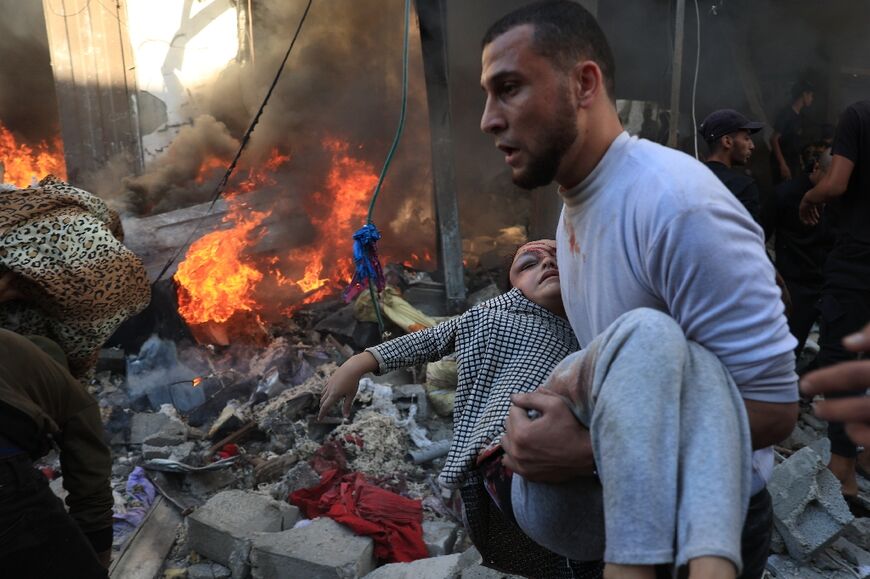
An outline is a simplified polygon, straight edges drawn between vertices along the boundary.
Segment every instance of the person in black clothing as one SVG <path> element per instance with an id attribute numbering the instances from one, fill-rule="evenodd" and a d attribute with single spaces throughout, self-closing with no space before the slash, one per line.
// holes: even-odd
<path id="1" fill-rule="evenodd" d="M 810 330 L 818 317 L 817 303 L 821 296 L 824 280 L 822 267 L 834 241 L 827 219 L 824 213 L 816 226 L 804 224 L 799 218 L 799 207 L 804 194 L 820 181 L 830 167 L 831 159 L 829 148 L 823 144 L 807 147 L 802 155 L 803 171 L 792 179 L 782 183 L 774 189 L 774 199 L 776 206 L 775 264 L 777 270 L 783 277 L 791 299 L 791 308 L 788 318 L 790 330 L 798 341 L 796 356 L 801 353 Z"/>
<path id="2" fill-rule="evenodd" d="M 870 99 L 849 105 L 839 119 L 832 148 L 832 161 L 830 169 L 822 180 L 804 195 L 800 207 L 801 220 L 814 224 L 819 221 L 822 207 L 827 203 L 836 242 L 824 266 L 824 285 L 820 307 L 821 316 L 819 366 L 826 367 L 838 362 L 855 359 L 856 355 L 843 346 L 841 339 L 860 330 L 870 319 L 870 199 Z M 855 471 L 857 448 L 846 434 L 842 423 L 830 422 L 828 431 L 832 453 L 829 467 L 843 485 L 842 490 L 848 501 L 854 498 L 858 491 Z M 863 391 L 847 392 L 843 396 L 863 395 Z"/>
<path id="3" fill-rule="evenodd" d="M 804 80 L 795 84 L 792 89 L 790 105 L 783 108 L 777 115 L 774 122 L 774 131 L 770 138 L 771 160 L 771 171 L 774 184 L 788 180 L 800 173 L 800 161 L 802 126 L 801 112 L 806 108 L 812 105 L 814 98 L 814 89 L 812 85 Z"/>
<path id="4" fill-rule="evenodd" d="M 761 224 L 761 207 L 759 190 L 753 178 L 740 171 L 734 170 L 734 166 L 741 167 L 747 165 L 755 147 L 751 135 L 757 132 L 763 127 L 762 123 L 751 121 L 740 113 L 730 109 L 722 109 L 712 113 L 701 123 L 699 130 L 711 151 L 705 163 L 744 206 L 756 222 Z"/>

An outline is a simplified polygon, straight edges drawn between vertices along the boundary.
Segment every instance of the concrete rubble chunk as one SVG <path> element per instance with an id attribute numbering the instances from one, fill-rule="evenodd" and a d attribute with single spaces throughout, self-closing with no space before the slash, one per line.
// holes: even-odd
<path id="1" fill-rule="evenodd" d="M 810 567 L 802 565 L 790 557 L 783 555 L 771 555 L 767 561 L 766 568 L 778 579 L 843 579 L 850 578 L 854 579 L 854 575 L 845 571 L 837 572 L 828 570 L 823 574 Z"/>
<path id="2" fill-rule="evenodd" d="M 155 446 L 147 444 L 142 444 L 142 455 L 145 460 L 156 459 L 166 459 L 170 457 L 172 448 L 162 446 Z"/>
<path id="3" fill-rule="evenodd" d="M 271 494 L 276 500 L 287 500 L 289 494 L 301 489 L 309 488 L 317 485 L 320 481 L 320 477 L 308 462 L 300 462 L 290 468 L 280 481 L 272 487 Z"/>
<path id="4" fill-rule="evenodd" d="M 188 517 L 188 543 L 191 549 L 212 560 L 229 567 L 235 579 L 246 577 L 249 571 L 249 555 L 252 538 L 259 532 L 276 533 L 292 527 L 299 518 L 299 509 L 284 502 L 276 501 L 265 495 L 237 490 L 228 490 L 217 494 Z"/>
<path id="5" fill-rule="evenodd" d="M 846 561 L 852 565 L 861 579 L 866 579 L 870 578 L 870 552 L 854 544 L 850 541 L 844 538 L 839 538 L 832 546 Z"/>
<path id="6" fill-rule="evenodd" d="M 423 531 L 423 538 L 428 550 L 430 557 L 436 557 L 451 554 L 457 539 L 458 529 L 458 525 L 452 522 L 446 521 L 424 521 L 422 525 Z"/>
<path id="7" fill-rule="evenodd" d="M 799 561 L 805 561 L 837 539 L 844 531 L 845 526 L 852 521 L 853 517 L 841 494 L 841 485 L 834 475 L 827 469 L 819 454 L 811 448 L 803 448 L 775 468 L 768 487 L 773 499 L 774 523 L 781 536 L 790 555 Z"/>
<path id="8" fill-rule="evenodd" d="M 366 575 L 364 579 L 457 579 L 463 570 L 460 562 L 461 554 L 453 554 L 444 556 L 422 559 L 409 563 L 396 563 L 385 565 Z"/>
<path id="9" fill-rule="evenodd" d="M 252 575 L 255 579 L 303 578 L 308 579 L 356 579 L 364 576 L 372 570 L 375 564 L 373 542 L 371 538 L 357 536 L 348 529 L 328 518 L 319 518 L 302 527 L 277 533 L 263 533 L 255 536 L 251 553 Z"/>
<path id="10" fill-rule="evenodd" d="M 482 566 L 484 565 L 477 564 L 462 571 L 459 579 L 522 579 L 521 576 L 515 575 L 510 575 Z"/>
<path id="11" fill-rule="evenodd" d="M 161 413 L 135 413 L 131 419 L 131 423 L 130 444 L 141 444 L 148 438 L 158 433 L 164 426 L 168 424 L 171 418 L 165 414 Z"/>
<path id="12" fill-rule="evenodd" d="M 398 408 L 404 410 L 408 409 L 412 404 L 416 404 L 417 408 L 417 418 L 422 419 L 428 418 L 429 412 L 428 401 L 425 388 L 420 384 L 405 384 L 398 386 L 394 386 L 393 389 L 392 399 Z"/>
<path id="13" fill-rule="evenodd" d="M 231 571 L 227 568 L 221 565 L 214 563 L 198 563 L 187 568 L 187 579 L 229 579 L 231 576 Z"/>
<path id="14" fill-rule="evenodd" d="M 870 518 L 855 518 L 850 525 L 846 528 L 843 536 L 851 542 L 864 549 L 870 551 Z"/>

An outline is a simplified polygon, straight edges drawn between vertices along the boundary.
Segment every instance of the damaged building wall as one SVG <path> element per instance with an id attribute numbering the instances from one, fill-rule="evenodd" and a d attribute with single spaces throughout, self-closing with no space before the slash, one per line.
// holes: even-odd
<path id="1" fill-rule="evenodd" d="M 170 145 L 182 127 L 193 124 L 193 119 L 207 112 L 211 87 L 217 77 L 239 54 L 239 14 L 235 3 L 230 0 L 193 1 L 189 0 L 161 0 L 159 11 L 155 9 L 153 0 L 126 0 L 132 53 L 136 64 L 135 75 L 139 91 L 138 102 L 144 163 L 146 167 Z"/>
<path id="2" fill-rule="evenodd" d="M 135 104 L 135 83 L 132 76 L 133 62 L 126 27 L 127 17 L 122 3 L 108 4 L 88 1 L 62 2 L 43 0 L 43 7 L 65 151 L 68 178 L 75 184 L 87 173 L 98 170 L 110 158 L 118 156 L 129 158 L 134 168 L 140 157 L 137 112 Z"/>

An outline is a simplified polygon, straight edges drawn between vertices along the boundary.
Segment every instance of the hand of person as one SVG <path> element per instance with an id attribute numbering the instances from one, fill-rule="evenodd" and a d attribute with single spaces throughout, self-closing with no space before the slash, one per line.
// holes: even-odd
<path id="1" fill-rule="evenodd" d="M 790 169 L 788 165 L 784 163 L 782 163 L 779 168 L 781 176 L 783 180 L 788 180 L 792 179 L 792 175 Z"/>
<path id="2" fill-rule="evenodd" d="M 112 549 L 110 548 L 97 554 L 97 557 L 101 565 L 107 569 L 110 567 L 111 561 Z"/>
<path id="3" fill-rule="evenodd" d="M 815 203 L 807 199 L 807 195 L 804 195 L 800 203 L 799 212 L 800 218 L 803 223 L 809 225 L 814 225 L 818 224 L 824 204 Z"/>
<path id="4" fill-rule="evenodd" d="M 17 277 L 15 273 L 11 271 L 7 271 L 0 276 L 0 303 L 14 300 L 21 299 L 23 296 L 17 288 L 16 283 Z"/>
<path id="5" fill-rule="evenodd" d="M 839 363 L 826 368 L 809 373 L 801 380 L 801 392 L 808 396 L 831 392 L 852 391 L 870 388 L 870 360 L 859 360 Z M 865 396 L 818 401 L 814 405 L 814 412 L 820 419 L 845 423 L 846 432 L 856 445 L 870 447 L 870 397 Z M 860 352 L 870 352 L 870 324 L 860 332 L 847 337 L 843 341 L 844 346 L 851 351 Z"/>
<path id="6" fill-rule="evenodd" d="M 358 388 L 360 378 L 366 373 L 376 371 L 379 365 L 373 355 L 367 352 L 363 352 L 352 357 L 348 360 L 331 376 L 323 390 L 321 397 L 321 405 L 317 420 L 323 420 L 329 411 L 335 404 L 344 399 L 342 410 L 343 416 L 349 417 L 353 401 Z"/>
<path id="7" fill-rule="evenodd" d="M 594 471 L 594 461 L 589 431 L 580 424 L 560 396 L 542 389 L 532 393 L 512 395 L 512 405 L 506 422 L 506 432 L 500 441 L 505 452 L 504 465 L 528 480 L 538 482 L 560 482 L 581 476 L 591 476 Z M 529 418 L 528 410 L 536 410 L 541 415 L 533 419 Z"/>

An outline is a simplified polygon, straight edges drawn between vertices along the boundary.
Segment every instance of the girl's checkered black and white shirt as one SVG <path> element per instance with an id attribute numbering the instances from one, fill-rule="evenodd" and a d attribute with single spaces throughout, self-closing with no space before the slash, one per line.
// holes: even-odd
<path id="1" fill-rule="evenodd" d="M 579 345 L 567 320 L 528 300 L 517 288 L 472 308 L 462 315 L 425 330 L 409 334 L 368 349 L 378 362 L 381 373 L 440 359 L 451 353 L 457 353 L 458 382 L 454 405 L 454 427 L 453 440 L 443 470 L 438 478 L 447 487 L 459 487 L 474 466 L 479 452 L 500 439 L 510 406 L 510 394 L 533 391 L 543 384 L 553 368 L 567 355 L 579 349 Z"/>

